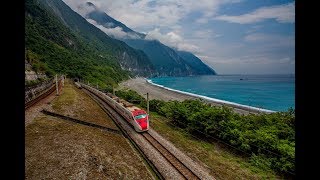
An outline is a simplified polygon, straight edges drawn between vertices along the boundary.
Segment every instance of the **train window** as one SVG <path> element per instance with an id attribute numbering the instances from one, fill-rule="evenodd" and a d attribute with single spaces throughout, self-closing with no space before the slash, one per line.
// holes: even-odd
<path id="1" fill-rule="evenodd" d="M 140 115 L 135 116 L 135 119 L 141 119 L 146 117 L 148 115 L 144 114 L 140 114 Z"/>

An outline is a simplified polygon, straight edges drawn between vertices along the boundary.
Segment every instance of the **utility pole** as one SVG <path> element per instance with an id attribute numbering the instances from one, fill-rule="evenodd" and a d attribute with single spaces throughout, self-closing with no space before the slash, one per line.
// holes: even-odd
<path id="1" fill-rule="evenodd" d="M 62 85 L 64 88 L 64 79 L 65 79 L 64 75 L 62 75 Z"/>
<path id="2" fill-rule="evenodd" d="M 147 94 L 147 113 L 149 117 L 149 94 L 147 92 L 146 96 Z"/>
<path id="3" fill-rule="evenodd" d="M 59 95 L 58 88 L 58 84 L 57 73 L 55 77 L 56 87 L 56 95 Z"/>

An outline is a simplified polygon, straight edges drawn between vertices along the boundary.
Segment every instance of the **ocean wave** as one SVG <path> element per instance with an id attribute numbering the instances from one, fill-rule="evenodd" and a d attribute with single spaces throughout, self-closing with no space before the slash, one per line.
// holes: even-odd
<path id="1" fill-rule="evenodd" d="M 198 97 L 203 99 L 218 103 L 225 105 L 228 105 L 242 109 L 244 109 L 256 111 L 268 113 L 278 112 L 276 111 L 270 110 L 256 107 L 240 104 L 233 102 L 222 100 L 205 96 L 192 93 L 187 92 L 174 89 L 169 88 L 162 85 L 157 84 L 153 82 L 150 79 L 144 78 L 146 81 L 147 82 L 155 86 L 171 91 L 177 92 L 183 94 L 189 95 L 194 97 Z"/>

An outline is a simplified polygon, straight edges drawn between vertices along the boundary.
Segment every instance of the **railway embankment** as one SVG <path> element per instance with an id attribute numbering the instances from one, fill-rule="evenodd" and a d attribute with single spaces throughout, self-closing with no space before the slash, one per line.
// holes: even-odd
<path id="1" fill-rule="evenodd" d="M 128 140 L 126 135 L 120 133 L 119 125 L 116 125 L 102 106 L 82 89 L 78 89 L 71 81 L 67 81 L 61 93 L 49 102 L 38 106 L 38 109 L 47 109 L 46 113 L 39 112 L 25 127 L 26 151 L 25 159 L 26 167 L 26 179 L 45 179 L 49 178 L 70 179 L 155 179 L 155 175 L 148 164 L 134 146 Z M 142 137 L 135 137 L 139 135 L 132 128 L 128 127 L 130 136 L 134 137 L 141 150 L 146 152 L 145 157 L 149 158 L 155 167 L 162 170 L 162 176 L 167 178 L 174 177 L 178 179 L 185 177 L 191 177 L 192 173 L 202 179 L 250 179 L 278 178 L 274 173 L 256 169 L 245 159 L 235 155 L 225 147 L 218 143 L 199 140 L 192 137 L 182 130 L 167 123 L 167 119 L 155 113 L 151 113 L 151 136 L 156 138 L 163 148 L 162 152 L 157 152 L 157 143 L 148 144 Z M 170 156 L 160 157 L 160 154 L 167 154 L 170 153 L 174 156 L 186 166 L 186 168 L 179 169 L 180 164 L 173 172 L 170 167 L 176 166 L 177 161 L 175 162 L 171 160 Z M 202 178 L 201 174 L 213 178 Z M 187 173 L 186 169 L 192 170 Z M 26 116 L 30 113 L 28 109 Z M 199 164 L 196 166 L 191 164 Z M 170 163 L 164 163 L 170 161 Z M 206 172 L 204 172 L 202 166 Z"/>
<path id="2" fill-rule="evenodd" d="M 168 179 L 215 179 L 213 176 L 209 175 L 208 170 L 204 167 L 188 158 L 185 154 L 177 149 L 171 144 L 164 139 L 158 134 L 149 127 L 149 131 L 141 133 L 137 133 L 126 121 L 122 116 L 120 112 L 115 111 L 112 107 L 113 103 L 109 104 L 109 100 L 105 100 L 107 95 L 89 86 L 82 84 L 83 88 L 101 107 L 106 110 L 110 116 L 118 126 L 121 130 L 127 136 L 130 141 L 137 149 L 145 159 L 152 168 L 159 178 Z"/>
<path id="3" fill-rule="evenodd" d="M 47 98 L 45 102 L 37 105 L 37 108 L 31 108 L 25 112 L 26 116 L 29 120 L 25 127 L 25 179 L 154 179 L 153 175 L 142 159 L 123 135 L 109 130 L 119 130 L 113 122 L 100 107 L 87 95 L 82 91 L 74 86 L 71 81 L 66 81 L 64 87 L 59 96 L 54 95 Z M 40 112 L 44 108 L 62 116 L 54 116 Z M 67 118 L 79 120 L 71 121 Z"/>

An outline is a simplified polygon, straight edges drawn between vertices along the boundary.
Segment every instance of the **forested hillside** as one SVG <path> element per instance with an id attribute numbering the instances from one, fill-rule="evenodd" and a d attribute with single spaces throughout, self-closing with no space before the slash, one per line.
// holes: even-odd
<path id="1" fill-rule="evenodd" d="M 149 75 L 153 73 L 153 67 L 149 62 L 148 57 L 141 51 L 135 50 L 122 42 L 109 37 L 72 10 L 60 0 L 47 1 L 43 0 L 27 0 L 25 3 L 25 36 L 26 58 L 29 62 L 32 58 L 31 64 L 40 70 L 46 72 L 49 76 L 55 73 L 61 73 L 66 74 L 70 77 L 78 77 L 104 87 L 111 85 L 134 75 Z"/>

